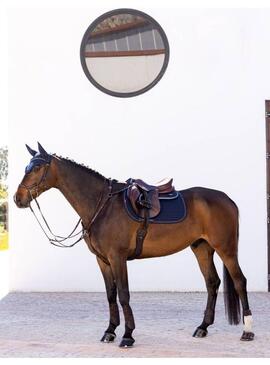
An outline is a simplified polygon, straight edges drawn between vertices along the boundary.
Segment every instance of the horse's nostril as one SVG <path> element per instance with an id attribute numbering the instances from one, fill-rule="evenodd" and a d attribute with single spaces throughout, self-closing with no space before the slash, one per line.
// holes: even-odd
<path id="1" fill-rule="evenodd" d="M 29 207 L 29 201 L 24 198 L 24 197 L 19 194 L 15 193 L 17 194 L 14 194 L 13 199 L 15 203 L 18 208 L 25 208 Z"/>
<path id="2" fill-rule="evenodd" d="M 18 195 L 14 195 L 14 201 L 17 206 L 21 205 L 20 204 L 20 199 L 16 196 Z"/>
<path id="3" fill-rule="evenodd" d="M 13 199 L 15 203 L 17 206 L 17 207 L 21 207 L 22 205 L 20 197 L 16 194 L 13 196 Z"/>

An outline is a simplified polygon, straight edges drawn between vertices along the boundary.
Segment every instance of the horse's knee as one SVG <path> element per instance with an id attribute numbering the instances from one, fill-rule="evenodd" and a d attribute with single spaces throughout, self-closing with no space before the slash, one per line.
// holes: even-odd
<path id="1" fill-rule="evenodd" d="M 108 302 L 110 305 L 117 303 L 116 302 L 116 295 L 109 295 L 107 296 Z"/>
<path id="2" fill-rule="evenodd" d="M 109 303 L 109 304 L 113 304 L 116 303 L 117 293 L 116 288 L 112 288 L 111 290 L 107 292 L 107 299 Z"/>

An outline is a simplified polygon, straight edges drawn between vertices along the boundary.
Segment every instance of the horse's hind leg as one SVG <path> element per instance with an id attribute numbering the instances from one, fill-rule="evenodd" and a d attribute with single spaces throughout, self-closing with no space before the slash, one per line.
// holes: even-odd
<path id="1" fill-rule="evenodd" d="M 102 342 L 113 342 L 116 336 L 115 331 L 116 328 L 120 323 L 119 311 L 116 299 L 117 299 L 117 290 L 115 282 L 112 273 L 111 267 L 102 261 L 101 259 L 97 258 L 98 263 L 104 279 L 106 289 L 107 297 L 109 304 L 110 314 L 110 318 L 109 325 L 101 339 Z"/>
<path id="2" fill-rule="evenodd" d="M 224 293 L 225 299 L 227 303 L 227 311 L 233 312 L 233 306 L 235 306 L 234 302 L 240 299 L 242 305 L 244 326 L 244 330 L 240 340 L 244 341 L 250 341 L 254 339 L 254 334 L 252 331 L 252 314 L 249 306 L 246 285 L 247 287 L 247 280 L 243 274 L 238 262 L 237 254 L 233 255 L 224 254 L 218 251 L 225 266 L 224 269 L 224 285 L 225 283 Z M 231 322 L 230 313 L 229 313 L 229 322 L 232 324 L 239 324 L 239 319 Z M 234 299 L 235 296 L 239 296 L 238 298 Z"/>
<path id="3" fill-rule="evenodd" d="M 200 269 L 204 277 L 206 284 L 208 296 L 207 301 L 206 309 L 204 313 L 204 317 L 202 322 L 200 326 L 196 329 L 193 335 L 195 337 L 205 337 L 207 334 L 207 329 L 209 325 L 213 324 L 215 315 L 215 308 L 218 290 L 220 284 L 220 280 L 215 267 L 213 259 L 214 249 L 204 240 L 198 240 L 191 245 L 191 248 L 195 255 L 198 261 Z"/>

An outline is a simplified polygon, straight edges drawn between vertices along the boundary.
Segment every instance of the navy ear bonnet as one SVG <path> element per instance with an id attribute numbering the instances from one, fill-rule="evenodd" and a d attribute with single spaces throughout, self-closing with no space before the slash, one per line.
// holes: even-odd
<path id="1" fill-rule="evenodd" d="M 33 168 L 37 166 L 41 166 L 45 164 L 50 164 L 52 157 L 51 155 L 46 152 L 42 146 L 38 143 L 39 151 L 39 152 L 36 151 L 31 149 L 28 145 L 26 145 L 27 149 L 29 152 L 33 157 L 30 161 L 30 163 L 26 166 L 25 171 L 26 174 L 31 172 Z"/>
<path id="2" fill-rule="evenodd" d="M 26 174 L 31 172 L 34 167 L 39 166 L 46 164 L 49 164 L 51 161 L 52 156 L 48 155 L 49 156 L 43 156 L 39 153 L 37 153 L 36 156 L 31 159 L 29 164 L 26 166 L 25 171 Z"/>

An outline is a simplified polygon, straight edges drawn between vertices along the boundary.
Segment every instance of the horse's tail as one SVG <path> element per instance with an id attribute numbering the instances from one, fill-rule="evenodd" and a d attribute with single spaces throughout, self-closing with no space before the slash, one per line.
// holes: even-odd
<path id="1" fill-rule="evenodd" d="M 224 291 L 224 295 L 225 311 L 229 324 L 234 325 L 235 325 L 239 324 L 240 320 L 240 308 L 239 297 L 234 287 L 234 285 L 231 277 L 225 265 L 223 265 L 223 271 Z"/>
<path id="2" fill-rule="evenodd" d="M 235 289 L 234 284 L 229 272 L 226 267 L 227 266 L 223 265 L 223 273 L 224 295 L 225 311 L 229 324 L 234 325 L 236 325 L 240 323 L 240 307 L 239 296 Z M 231 200 L 237 210 L 237 225 L 236 240 L 237 240 L 236 244 L 238 245 L 239 235 L 239 213 L 237 205 Z"/>

